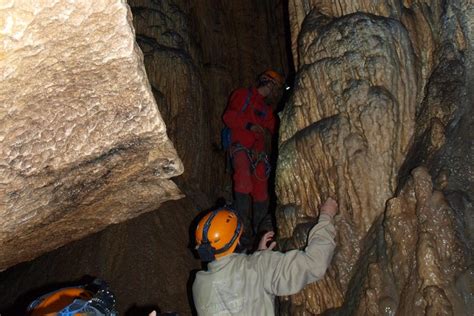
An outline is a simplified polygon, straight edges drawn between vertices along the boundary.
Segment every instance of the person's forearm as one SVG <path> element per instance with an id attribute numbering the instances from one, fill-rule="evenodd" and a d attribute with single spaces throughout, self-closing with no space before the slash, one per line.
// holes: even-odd
<path id="1" fill-rule="evenodd" d="M 311 257 L 315 260 L 321 265 L 323 270 L 326 270 L 330 263 L 333 255 L 336 244 L 335 243 L 335 237 L 336 233 L 332 217 L 323 213 L 320 216 L 318 224 L 310 231 L 308 239 L 308 244 L 305 250 L 306 254 Z"/>
<path id="2" fill-rule="evenodd" d="M 296 293 L 309 283 L 314 282 L 323 278 L 330 263 L 335 249 L 335 229 L 330 215 L 321 215 L 319 222 L 316 226 L 312 228 L 309 234 L 308 244 L 305 251 L 297 250 L 289 251 L 283 254 L 279 253 L 267 253 L 267 258 L 271 260 L 263 264 L 261 268 L 266 277 L 266 289 L 271 293 L 275 295 L 290 295 Z"/>

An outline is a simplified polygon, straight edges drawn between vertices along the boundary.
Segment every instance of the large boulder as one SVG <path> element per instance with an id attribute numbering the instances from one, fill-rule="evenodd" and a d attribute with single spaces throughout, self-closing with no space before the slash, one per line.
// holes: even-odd
<path id="1" fill-rule="evenodd" d="M 182 197 L 180 191 L 169 178 L 181 174 L 183 167 L 169 139 L 149 85 L 143 64 L 143 56 L 136 43 L 129 7 L 122 1 L 49 1 L 32 4 L 27 1 L 8 1 L 0 6 L 2 49 L 0 57 L 0 201 L 0 270 L 29 259 L 102 229 L 111 224 L 120 222 L 156 208 L 165 201 Z"/>

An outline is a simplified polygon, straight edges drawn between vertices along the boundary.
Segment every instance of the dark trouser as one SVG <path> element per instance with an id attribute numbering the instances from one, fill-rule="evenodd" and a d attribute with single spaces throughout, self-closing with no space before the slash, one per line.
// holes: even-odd
<path id="1" fill-rule="evenodd" d="M 254 233 L 258 235 L 260 232 L 267 231 L 273 231 L 273 226 L 270 214 L 268 211 L 269 200 L 258 202 L 253 202 L 253 217 L 252 224 Z"/>
<path id="2" fill-rule="evenodd" d="M 242 222 L 244 226 L 244 230 L 240 239 L 241 246 L 248 250 L 252 249 L 254 236 L 252 229 L 251 198 L 249 194 L 235 192 L 233 207 Z"/>
<path id="3" fill-rule="evenodd" d="M 244 226 L 244 231 L 241 237 L 241 247 L 251 251 L 256 241 L 254 237 L 262 235 L 260 233 L 273 230 L 273 227 L 271 217 L 268 211 L 268 200 L 260 202 L 253 202 L 253 213 L 251 207 L 251 198 L 249 194 L 235 192 L 234 208 L 239 217 L 242 221 Z"/>
<path id="4" fill-rule="evenodd" d="M 271 217 L 268 211 L 268 180 L 265 161 L 259 161 L 256 166 L 255 170 L 252 169 L 252 164 L 247 150 L 237 144 L 232 150 L 232 156 L 234 172 L 233 176 L 234 184 L 234 208 L 244 224 L 244 232 L 241 238 L 241 243 L 244 248 L 251 250 L 255 242 L 255 236 L 261 232 L 273 230 Z"/>

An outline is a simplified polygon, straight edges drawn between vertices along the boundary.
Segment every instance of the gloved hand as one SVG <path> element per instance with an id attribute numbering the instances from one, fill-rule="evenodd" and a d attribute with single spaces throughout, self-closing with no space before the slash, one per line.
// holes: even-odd
<path id="1" fill-rule="evenodd" d="M 253 133 L 265 134 L 265 129 L 259 125 L 257 124 L 252 124 L 250 128 L 250 131 L 255 132 Z"/>
<path id="2" fill-rule="evenodd" d="M 263 137 L 265 145 L 265 152 L 268 154 L 272 153 L 271 152 L 272 139 L 272 135 L 269 129 L 263 127 L 257 124 L 252 124 L 250 128 L 250 131 L 260 134 Z"/>

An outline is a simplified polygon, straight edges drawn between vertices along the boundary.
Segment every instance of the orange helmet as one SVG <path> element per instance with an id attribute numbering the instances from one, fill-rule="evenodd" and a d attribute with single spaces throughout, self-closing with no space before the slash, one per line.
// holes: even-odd
<path id="1" fill-rule="evenodd" d="M 237 245 L 243 230 L 243 226 L 236 213 L 231 210 L 226 208 L 222 208 L 209 213 L 200 220 L 196 229 L 195 235 L 197 246 L 196 248 L 200 256 L 203 261 L 210 261 L 227 255 L 233 253 Z"/>
<path id="2" fill-rule="evenodd" d="M 30 311 L 29 316 L 58 315 L 61 311 L 65 309 L 69 306 L 76 300 L 82 300 L 85 302 L 89 300 L 93 297 L 92 293 L 80 287 L 73 287 L 69 288 L 65 288 L 43 296 L 31 304 L 29 308 Z"/>
<path id="3" fill-rule="evenodd" d="M 116 316 L 118 315 L 115 309 L 115 296 L 109 291 L 107 283 L 100 279 L 95 279 L 94 282 L 86 286 L 68 287 L 57 290 L 44 295 L 38 298 L 27 307 L 28 316 Z"/>
<path id="4" fill-rule="evenodd" d="M 271 69 L 268 69 L 259 76 L 259 80 L 269 80 L 281 86 L 285 85 L 285 78 L 279 73 L 278 72 Z"/>

